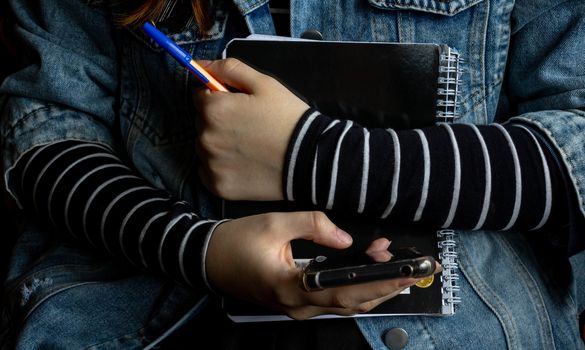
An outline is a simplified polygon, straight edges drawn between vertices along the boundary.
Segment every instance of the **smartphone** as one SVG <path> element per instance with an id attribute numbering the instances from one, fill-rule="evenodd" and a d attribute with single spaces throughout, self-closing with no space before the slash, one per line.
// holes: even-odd
<path id="1" fill-rule="evenodd" d="M 373 262 L 366 254 L 355 257 L 344 257 L 328 258 L 323 256 L 319 256 L 310 260 L 303 270 L 302 279 L 302 287 L 307 291 L 314 291 L 334 287 L 364 283 L 378 280 L 408 277 L 416 278 L 429 276 L 435 272 L 436 266 L 435 259 L 431 256 L 424 256 L 413 249 L 409 249 L 406 253 L 403 251 L 398 254 L 394 254 L 393 258 L 387 262 Z"/>

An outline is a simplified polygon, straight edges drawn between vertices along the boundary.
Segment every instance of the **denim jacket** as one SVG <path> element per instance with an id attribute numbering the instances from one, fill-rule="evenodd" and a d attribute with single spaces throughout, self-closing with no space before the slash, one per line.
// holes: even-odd
<path id="1" fill-rule="evenodd" d="M 190 100 L 195 79 L 137 30 L 120 29 L 113 24 L 115 6 L 104 0 L 69 0 L 51 1 L 9 0 L 15 15 L 26 67 L 8 78 L 0 88 L 9 98 L 2 115 L 3 163 L 9 185 L 11 168 L 22 154 L 33 147 L 61 139 L 77 139 L 110 144 L 130 160 L 137 171 L 151 183 L 193 203 L 203 216 L 217 218 L 216 200 L 206 192 L 197 178 L 195 147 L 195 111 Z M 457 49 L 465 59 L 467 73 L 463 75 L 461 117 L 454 122 L 485 124 L 496 122 L 519 122 L 539 132 L 553 148 L 559 162 L 566 167 L 573 223 L 585 217 L 585 2 L 578 0 L 333 0 L 311 1 L 291 0 L 291 35 L 297 37 L 310 28 L 321 32 L 325 40 L 412 42 L 439 42 Z M 13 255 L 1 319 L 0 341 L 21 348 L 55 347 L 104 349 L 139 348 L 169 333 L 183 316 L 196 318 L 206 291 L 188 291 L 97 254 L 90 254 L 73 244 L 55 238 L 59 236 L 30 219 L 24 226 Z M 383 339 L 386 330 L 399 326 L 409 334 L 408 348 L 419 349 L 567 349 L 584 348 L 578 333 L 577 316 L 585 307 L 585 252 L 572 251 L 554 260 L 546 247 L 539 247 L 542 235 L 528 232 L 458 231 L 460 306 L 454 316 L 440 317 L 421 316 L 357 318 L 356 323 L 373 349 L 387 349 Z M 193 27 L 168 34 L 197 59 L 218 59 L 229 39 L 251 33 L 275 34 L 266 0 L 227 0 L 218 2 L 213 28 L 203 37 Z"/>

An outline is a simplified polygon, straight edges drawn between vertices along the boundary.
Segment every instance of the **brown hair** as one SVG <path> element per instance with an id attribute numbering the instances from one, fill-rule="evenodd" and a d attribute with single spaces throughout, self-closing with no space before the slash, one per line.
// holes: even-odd
<path id="1" fill-rule="evenodd" d="M 143 24 L 144 22 L 153 20 L 160 16 L 164 10 L 166 2 L 165 0 L 143 0 L 128 13 L 124 15 L 120 18 L 120 24 L 127 26 L 137 26 Z M 209 0 L 191 0 L 191 6 L 196 23 L 200 32 L 203 33 L 207 32 L 213 24 L 210 15 Z"/>

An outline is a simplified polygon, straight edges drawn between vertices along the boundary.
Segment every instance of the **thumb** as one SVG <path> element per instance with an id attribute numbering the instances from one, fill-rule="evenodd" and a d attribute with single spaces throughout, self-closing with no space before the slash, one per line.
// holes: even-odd
<path id="1" fill-rule="evenodd" d="M 310 240 L 321 245 L 337 249 L 343 249 L 349 247 L 352 243 L 352 237 L 346 232 L 336 226 L 324 213 L 316 211 L 310 212 L 302 212 L 290 213 L 289 227 L 294 229 L 286 231 L 290 234 L 289 240 L 300 239 Z"/>
<path id="2" fill-rule="evenodd" d="M 233 58 L 229 58 L 225 59 L 212 61 L 197 61 L 203 67 L 213 76 L 220 81 L 245 93 L 252 93 L 257 89 L 259 80 L 261 78 L 265 75 L 257 71 L 240 60 Z"/>

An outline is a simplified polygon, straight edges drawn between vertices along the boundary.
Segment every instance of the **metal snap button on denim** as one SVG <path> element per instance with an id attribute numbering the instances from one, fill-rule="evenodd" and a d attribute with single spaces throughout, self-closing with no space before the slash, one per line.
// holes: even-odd
<path id="1" fill-rule="evenodd" d="M 408 333 L 404 329 L 400 328 L 392 328 L 387 331 L 384 335 L 384 342 L 387 347 L 392 350 L 400 350 L 404 348 L 408 342 Z"/>
<path id="2" fill-rule="evenodd" d="M 322 33 L 315 29 L 309 29 L 302 33 L 301 36 L 302 39 L 323 40 L 323 36 Z"/>

